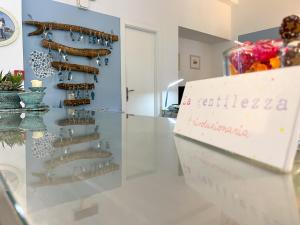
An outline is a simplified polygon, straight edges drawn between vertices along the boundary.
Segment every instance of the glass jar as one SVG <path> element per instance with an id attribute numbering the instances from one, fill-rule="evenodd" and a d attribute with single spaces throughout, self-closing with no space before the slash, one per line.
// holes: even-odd
<path id="1" fill-rule="evenodd" d="M 282 40 L 261 40 L 254 43 L 251 42 L 239 43 L 237 47 L 232 48 L 228 50 L 223 53 L 224 59 L 224 71 L 226 76 L 239 75 L 239 74 L 255 72 L 268 70 L 280 68 L 282 66 L 281 51 L 283 44 Z"/>
<path id="2" fill-rule="evenodd" d="M 300 65 L 300 40 L 292 40 L 294 41 L 290 41 L 284 48 L 283 46 L 282 57 L 282 61 L 283 67 L 287 67 Z"/>

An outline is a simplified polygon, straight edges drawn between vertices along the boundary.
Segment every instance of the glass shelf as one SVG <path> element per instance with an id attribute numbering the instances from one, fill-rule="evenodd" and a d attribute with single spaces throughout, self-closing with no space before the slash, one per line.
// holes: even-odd
<path id="1" fill-rule="evenodd" d="M 16 115 L 8 115 L 0 118 L 0 172 L 0 186 L 4 191 L 7 200 L 17 214 L 20 224 L 38 225 L 93 224 L 101 225 L 114 224 L 127 225 L 198 224 L 229 225 L 235 224 L 244 225 L 293 225 L 299 224 L 300 188 L 300 154 L 296 159 L 293 174 L 279 174 L 250 162 L 225 153 L 213 147 L 172 134 L 175 120 L 164 118 L 156 118 L 133 116 L 128 117 L 124 114 L 104 112 L 72 111 L 57 109 L 39 115 L 33 120 L 31 115 L 23 115 L 21 121 L 14 119 Z M 4 213 L 0 208 L 0 225 Z M 68 140 L 69 145 L 57 144 Z M 7 121 L 13 121 L 8 126 Z M 24 126 L 25 121 L 28 126 Z"/>

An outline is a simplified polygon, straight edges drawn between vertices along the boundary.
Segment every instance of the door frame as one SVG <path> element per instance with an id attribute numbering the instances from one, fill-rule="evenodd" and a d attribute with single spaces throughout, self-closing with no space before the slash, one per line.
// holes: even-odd
<path id="1" fill-rule="evenodd" d="M 158 43 L 159 37 L 159 33 L 158 29 L 148 27 L 144 25 L 128 22 L 121 20 L 121 37 L 122 35 L 121 42 L 121 91 L 122 97 L 121 95 L 122 103 L 122 112 L 127 112 L 126 90 L 127 84 L 126 63 L 126 30 L 127 28 L 131 29 L 148 33 L 154 34 L 155 38 L 155 63 L 154 84 L 154 117 L 158 117 L 160 114 L 160 94 L 158 86 L 158 82 L 159 76 L 158 77 L 159 65 L 159 41 Z"/>

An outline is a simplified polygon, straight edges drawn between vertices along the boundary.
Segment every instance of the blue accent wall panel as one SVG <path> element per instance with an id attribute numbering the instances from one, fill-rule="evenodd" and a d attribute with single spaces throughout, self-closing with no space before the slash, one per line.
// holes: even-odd
<path id="1" fill-rule="evenodd" d="M 250 41 L 254 42 L 258 40 L 267 39 L 280 39 L 279 30 L 279 28 L 277 27 L 275 28 L 273 28 L 260 31 L 247 34 L 241 35 L 238 38 L 239 41 L 241 42 Z"/>
<path id="2" fill-rule="evenodd" d="M 92 11 L 81 10 L 73 6 L 48 0 L 27 0 L 23 2 L 23 21 L 29 20 L 28 13 L 32 16 L 34 20 L 48 22 L 56 22 L 77 25 L 103 31 L 109 33 L 113 30 L 113 33 L 120 36 L 120 19 Z M 99 82 L 95 83 L 96 87 L 96 98 L 90 106 L 86 106 L 86 108 L 103 109 L 110 111 L 121 111 L 121 65 L 120 42 L 115 42 L 113 51 L 109 58 L 109 65 L 100 67 L 100 74 L 98 77 Z M 28 33 L 34 31 L 35 27 L 23 24 L 24 52 L 25 74 L 25 86 L 26 90 L 31 85 L 30 81 L 36 78 L 29 64 L 30 54 L 34 50 L 46 52 L 49 50 L 41 47 L 41 36 L 35 36 L 29 37 Z M 57 89 L 56 86 L 59 80 L 57 74 L 44 80 L 44 84 L 47 88 L 44 102 L 52 107 L 58 107 L 60 101 L 66 99 L 66 91 Z M 58 42 L 62 44 L 78 48 L 101 48 L 101 45 L 88 44 L 88 37 L 85 36 L 84 42 L 72 41 L 70 37 L 70 32 L 60 31 L 53 31 L 54 35 L 54 41 Z M 91 60 L 83 57 L 69 56 L 70 63 L 75 63 L 97 67 L 96 63 L 96 59 Z M 81 73 L 73 72 L 73 83 L 84 82 L 93 82 L 93 75 Z"/>

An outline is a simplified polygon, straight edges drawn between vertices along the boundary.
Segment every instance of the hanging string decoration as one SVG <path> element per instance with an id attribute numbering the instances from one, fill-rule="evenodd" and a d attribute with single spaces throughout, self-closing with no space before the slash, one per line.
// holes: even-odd
<path id="1" fill-rule="evenodd" d="M 40 79 L 44 79 L 51 76 L 55 74 L 55 70 L 54 69 L 51 65 L 52 61 L 52 58 L 50 54 L 45 53 L 37 51 L 33 51 L 30 55 L 30 62 L 32 70 L 36 77 Z"/>
<path id="2" fill-rule="evenodd" d="M 32 150 L 33 154 L 33 157 L 39 159 L 43 159 L 51 155 L 55 150 L 52 144 L 57 137 L 51 133 L 45 132 L 44 135 L 44 137 L 37 139 L 33 139 L 33 146 Z"/>

